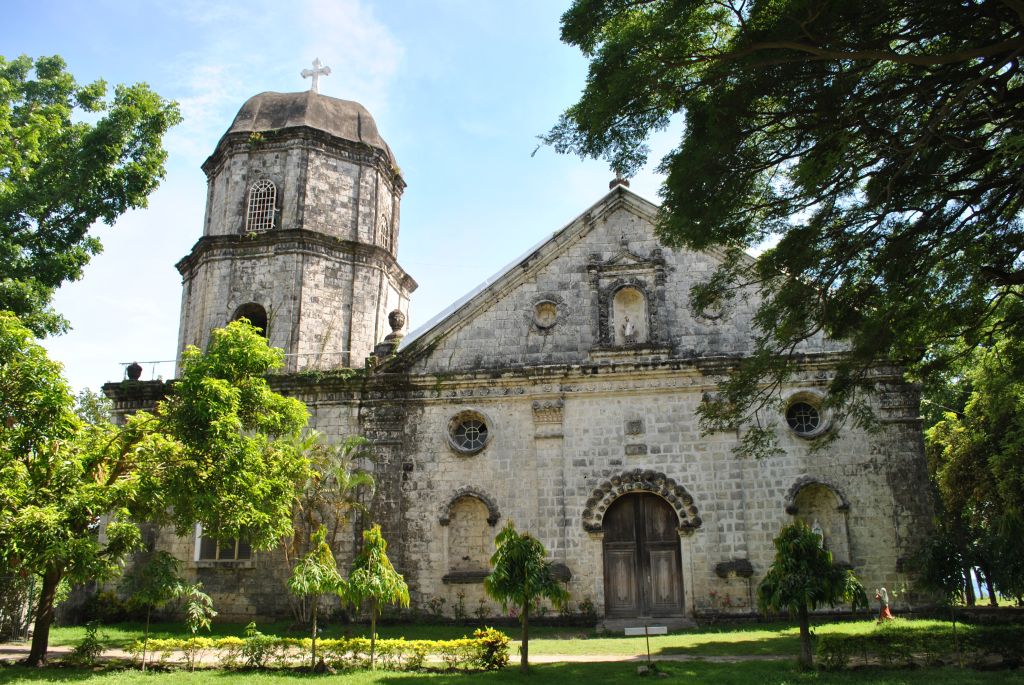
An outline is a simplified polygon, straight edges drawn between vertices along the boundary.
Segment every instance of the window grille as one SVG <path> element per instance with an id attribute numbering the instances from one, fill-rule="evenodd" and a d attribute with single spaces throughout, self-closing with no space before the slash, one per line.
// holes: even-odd
<path id="1" fill-rule="evenodd" d="M 237 538 L 228 540 L 218 541 L 202 536 L 202 527 L 197 524 L 196 529 L 196 548 L 195 561 L 236 561 L 249 560 L 253 557 L 250 542 Z"/>
<path id="2" fill-rule="evenodd" d="M 817 408 L 806 402 L 795 402 L 788 407 L 786 414 L 786 419 L 789 426 L 798 435 L 806 436 L 813 435 L 820 425 L 820 415 Z"/>
<path id="3" fill-rule="evenodd" d="M 276 200 L 276 186 L 269 179 L 261 179 L 253 184 L 249 191 L 246 230 L 250 232 L 259 232 L 271 230 L 274 226 L 274 216 Z"/>

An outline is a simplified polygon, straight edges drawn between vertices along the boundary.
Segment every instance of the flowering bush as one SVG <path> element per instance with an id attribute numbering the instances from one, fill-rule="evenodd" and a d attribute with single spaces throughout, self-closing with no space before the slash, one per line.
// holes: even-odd
<path id="1" fill-rule="evenodd" d="M 446 670 L 497 670 L 507 665 L 509 658 L 509 638 L 497 629 L 478 629 L 472 637 L 452 640 L 421 640 L 385 639 L 375 641 L 379 668 L 392 670 L 419 670 L 431 664 L 442 666 Z M 194 645 L 200 654 L 216 653 L 218 665 L 227 668 L 299 665 L 311 648 L 311 638 L 286 638 L 259 634 L 258 655 L 253 654 L 253 637 L 195 638 Z M 318 640 L 319 651 L 328 665 L 341 669 L 368 668 L 370 663 L 370 639 L 362 637 Z M 148 648 L 160 664 L 183 660 L 193 644 L 192 639 L 150 639 Z M 143 646 L 140 640 L 128 648 L 132 655 L 141 654 Z"/>

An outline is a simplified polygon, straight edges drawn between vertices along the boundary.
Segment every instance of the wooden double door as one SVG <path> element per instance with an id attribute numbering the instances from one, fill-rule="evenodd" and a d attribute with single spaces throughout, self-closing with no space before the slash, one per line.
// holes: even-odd
<path id="1" fill-rule="evenodd" d="M 664 499 L 649 493 L 635 493 L 620 497 L 610 506 L 603 519 L 603 546 L 605 585 L 605 610 L 608 617 L 663 617 L 680 616 L 683 612 L 683 587 L 677 514 Z"/>

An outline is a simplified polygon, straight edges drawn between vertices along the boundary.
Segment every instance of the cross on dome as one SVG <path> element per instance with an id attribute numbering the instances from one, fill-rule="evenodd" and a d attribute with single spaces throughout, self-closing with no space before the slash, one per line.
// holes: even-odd
<path id="1" fill-rule="evenodd" d="M 314 69 L 303 69 L 300 75 L 304 78 L 311 77 L 311 85 L 310 90 L 315 93 L 319 93 L 318 85 L 320 75 L 327 76 L 331 74 L 331 70 L 329 66 L 323 66 L 318 57 L 312 63 Z"/>

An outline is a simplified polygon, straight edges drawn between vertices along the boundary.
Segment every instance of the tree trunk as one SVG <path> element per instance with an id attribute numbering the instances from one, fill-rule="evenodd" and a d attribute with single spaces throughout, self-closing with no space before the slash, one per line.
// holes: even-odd
<path id="1" fill-rule="evenodd" d="M 806 604 L 802 604 L 799 609 L 800 649 L 800 653 L 799 664 L 801 668 L 808 669 L 813 668 L 813 657 L 809 625 L 809 619 L 808 610 Z"/>
<path id="2" fill-rule="evenodd" d="M 974 590 L 973 576 L 971 571 L 969 568 L 965 574 L 965 598 L 966 606 L 973 607 L 976 605 L 976 596 Z"/>
<path id="3" fill-rule="evenodd" d="M 63 569 L 48 566 L 43 576 L 43 582 L 40 595 L 35 626 L 30 653 L 24 663 L 28 666 L 36 667 L 45 665 L 48 645 L 49 632 L 54 618 L 54 602 L 58 586 L 63 574 Z"/>
<path id="4" fill-rule="evenodd" d="M 950 604 L 951 619 L 952 625 L 952 632 L 956 651 L 958 658 L 958 665 L 963 669 L 963 663 L 962 652 L 956 628 L 956 615 L 955 610 L 952 604 Z"/>
<path id="5" fill-rule="evenodd" d="M 151 607 L 147 606 L 146 622 L 145 627 L 144 640 L 142 654 L 142 662 L 141 669 L 144 673 L 146 669 L 146 661 L 148 642 L 148 638 L 150 626 Z"/>
<path id="6" fill-rule="evenodd" d="M 312 657 L 311 668 L 316 668 L 317 660 L 316 642 L 317 640 L 317 620 L 318 602 L 314 600 L 312 610 Z"/>
<path id="7" fill-rule="evenodd" d="M 529 617 L 529 601 L 523 607 L 521 616 L 522 632 L 522 636 L 520 651 L 521 655 L 520 672 L 524 673 L 528 672 L 529 666 L 528 660 L 529 640 L 529 627 L 528 623 Z"/>
<path id="8" fill-rule="evenodd" d="M 371 617 L 371 643 L 370 660 L 371 670 L 375 670 L 375 648 L 376 632 L 375 628 L 376 620 L 376 600 L 374 599 L 370 601 Z"/>
<path id="9" fill-rule="evenodd" d="M 990 602 L 990 606 L 995 607 L 999 606 L 997 597 L 995 589 L 993 583 L 989 574 L 985 572 L 985 581 L 989 596 Z"/>

